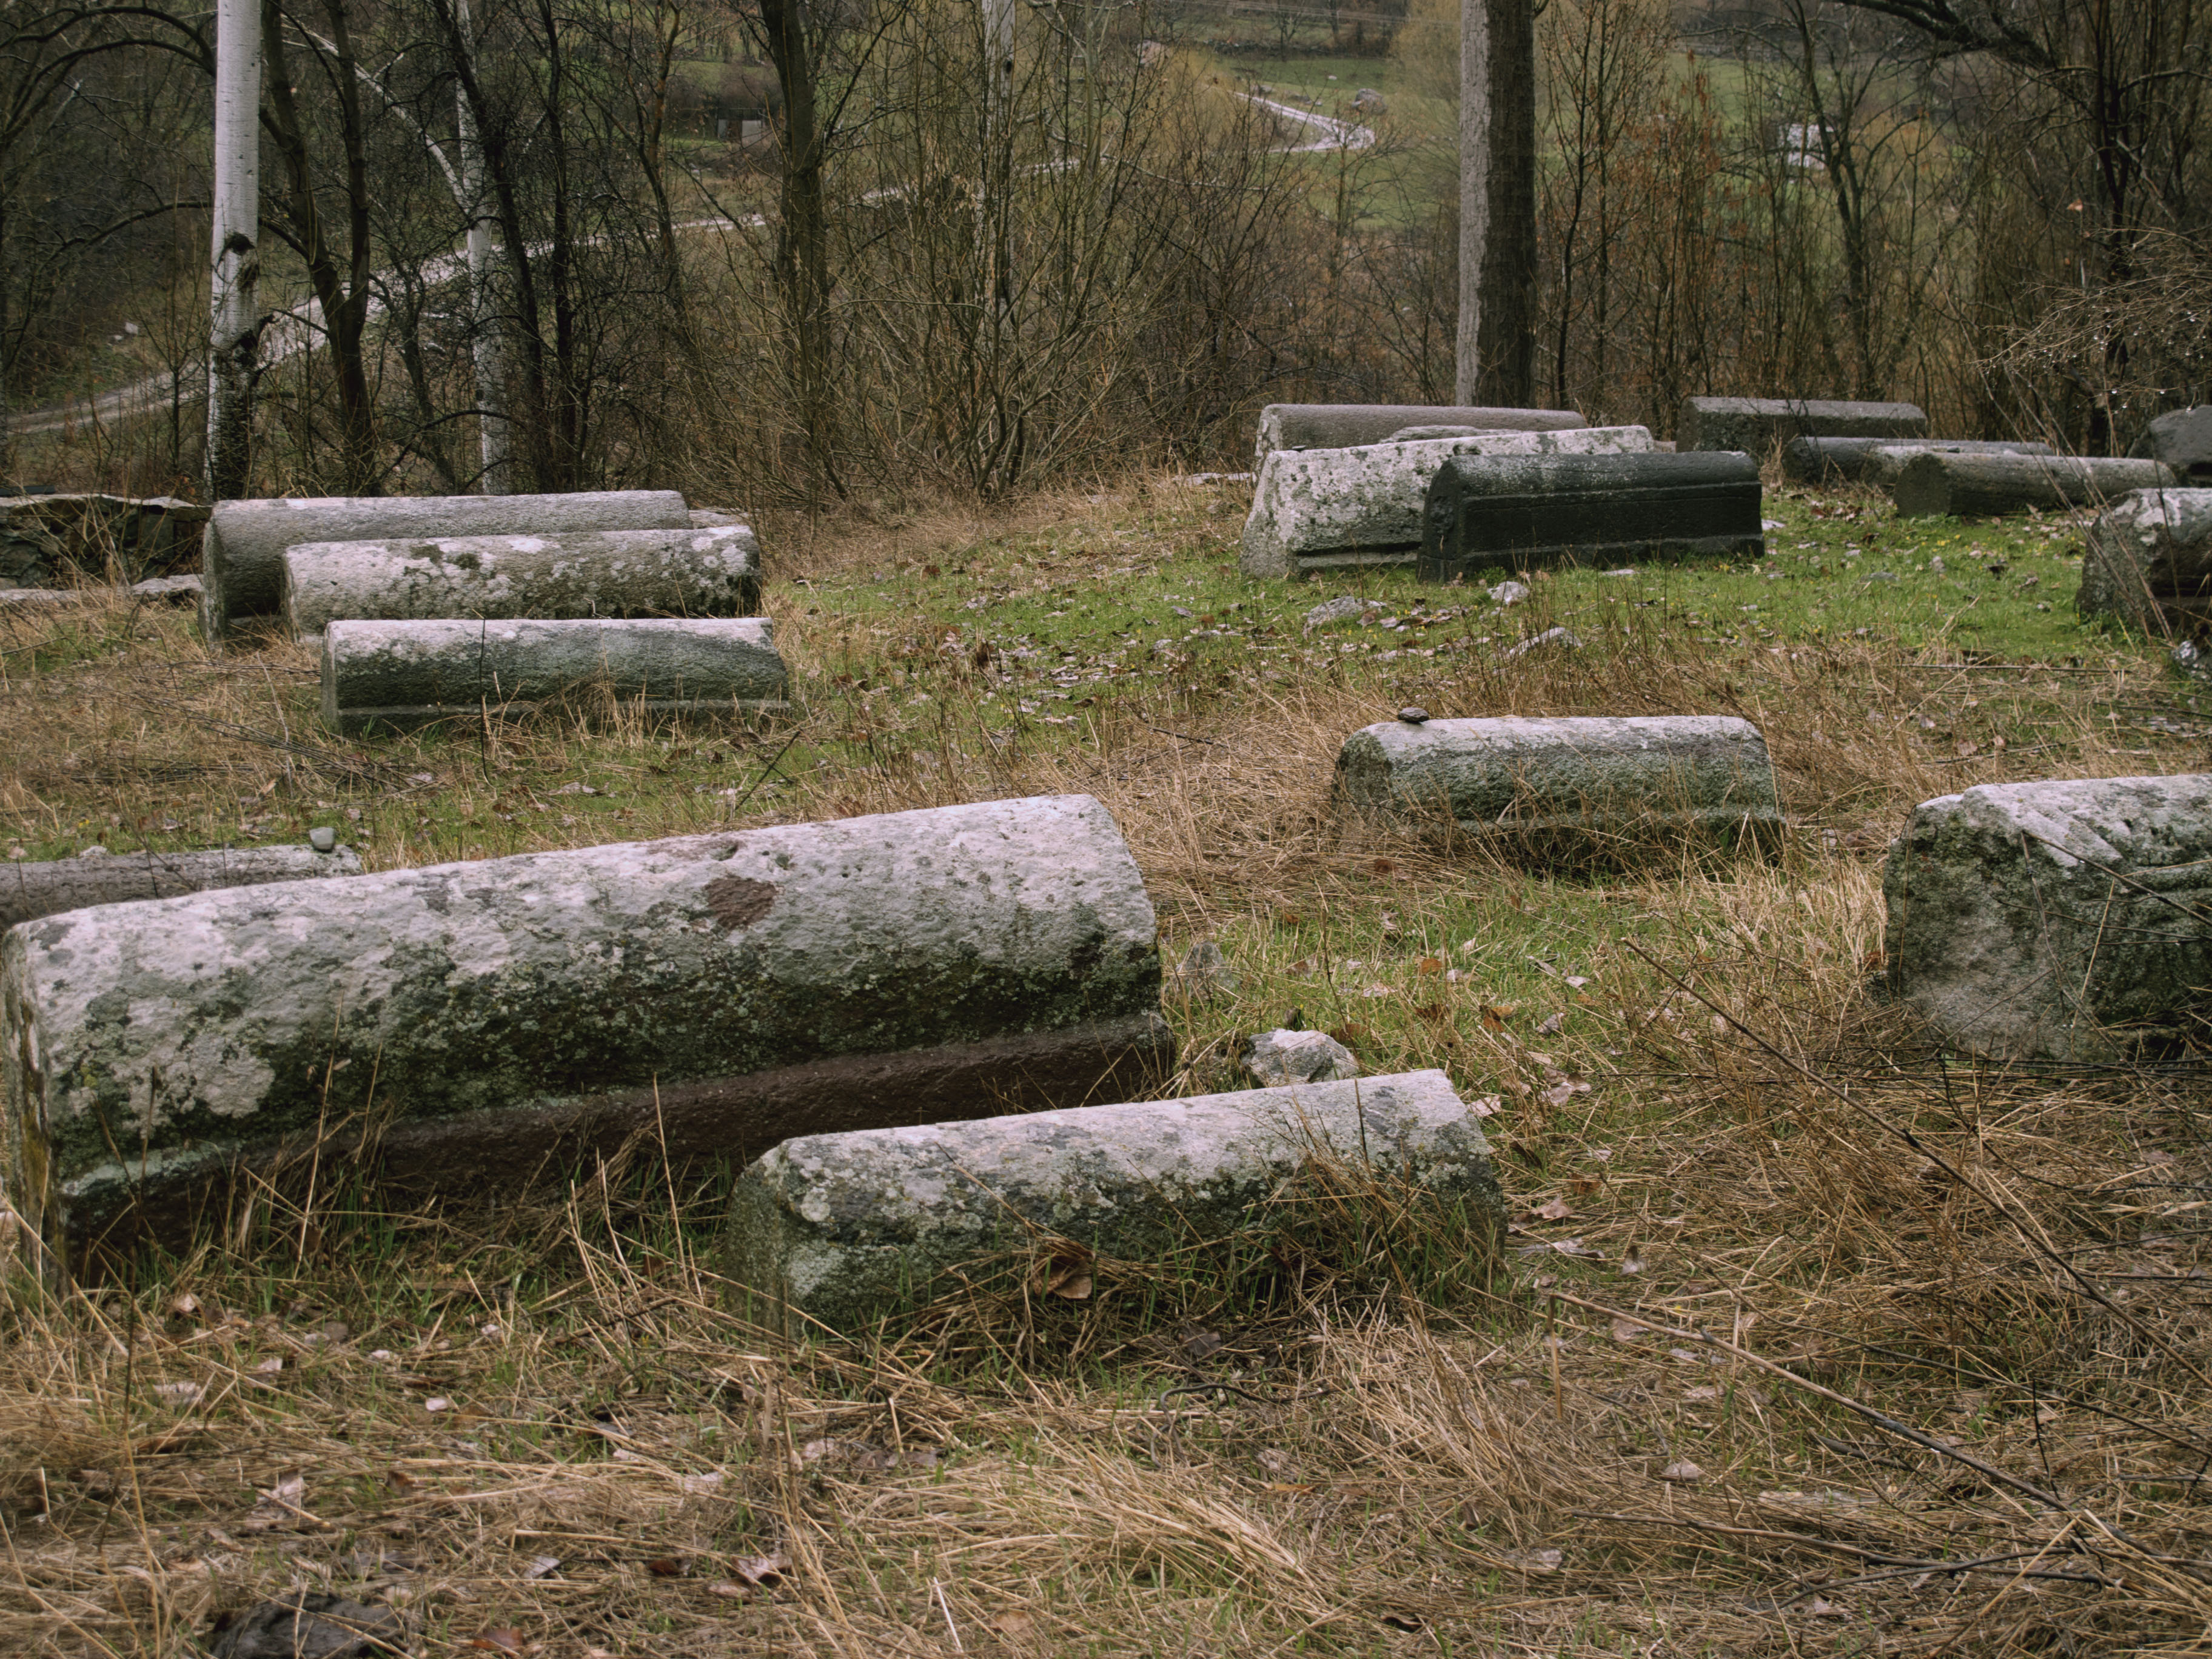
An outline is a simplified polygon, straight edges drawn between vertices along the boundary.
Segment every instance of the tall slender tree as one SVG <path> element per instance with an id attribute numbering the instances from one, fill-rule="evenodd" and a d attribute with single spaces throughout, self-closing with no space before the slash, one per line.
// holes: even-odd
<path id="1" fill-rule="evenodd" d="M 1460 126 L 1460 319 L 1456 349 L 1456 392 L 1461 402 L 1525 407 L 1534 400 L 1536 288 L 1534 0 L 1462 0 Z"/>

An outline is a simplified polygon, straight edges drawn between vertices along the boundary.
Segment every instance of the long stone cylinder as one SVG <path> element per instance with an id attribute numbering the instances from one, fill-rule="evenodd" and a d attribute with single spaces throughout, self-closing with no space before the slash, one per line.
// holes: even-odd
<path id="1" fill-rule="evenodd" d="M 1863 436 L 1908 441 L 1925 436 L 1929 421 L 1924 410 L 1911 404 L 1817 399 L 1700 397 L 1686 398 L 1678 417 L 1676 439 L 1681 451 L 1741 451 L 1762 456 L 1773 446 L 1802 436 Z"/>
<path id="2" fill-rule="evenodd" d="M 758 607 L 759 546 L 750 527 L 732 526 L 702 529 L 586 532 L 554 535 L 476 536 L 426 540 L 308 543 L 287 549 L 283 557 L 285 621 L 295 635 L 317 635 L 333 620 L 720 617 L 744 615 Z"/>
<path id="3" fill-rule="evenodd" d="M 1124 1264 L 1157 1267 L 1241 1236 L 1255 1242 L 1297 1227 L 1296 1211 L 1278 1202 L 1303 1173 L 1323 1164 L 1393 1194 L 1381 1210 L 1411 1209 L 1409 1225 L 1434 1228 L 1439 1209 L 1455 1212 L 1463 1243 L 1494 1249 L 1504 1233 L 1504 1204 L 1480 1122 L 1439 1070 L 1372 1078 L 793 1139 L 775 1148 L 745 1170 L 736 1188 L 723 1253 L 726 1278 L 770 1321 L 803 1316 L 848 1332 L 925 1303 L 957 1271 L 966 1289 L 1067 1289 Z"/>
<path id="4" fill-rule="evenodd" d="M 0 1154 L 4 1197 L 52 1239 L 84 1239 L 127 1216 L 167 1231 L 231 1168 L 279 1169 L 304 1141 L 321 1140 L 321 1159 L 373 1160 L 400 1188 L 503 1191 L 641 1135 L 676 1161 L 754 1156 L 791 1135 L 956 1119 L 1140 1094 L 1171 1069 L 1175 1042 L 1159 1017 L 1159 958 L 1151 901 L 1113 817 L 1089 795 L 1042 797 L 353 876 L 338 887 L 258 887 L 54 915 L 0 935 L 0 1031 L 9 1063 Z"/>
<path id="5" fill-rule="evenodd" d="M 1918 453 L 2051 455 L 2049 444 L 2033 441 L 1904 440 L 1863 437 L 1801 437 L 1790 441 L 1783 450 L 1784 472 L 1790 481 L 1802 483 L 1856 483 L 1883 489 L 1890 488 L 1905 464 Z"/>
<path id="6" fill-rule="evenodd" d="M 2048 511 L 2100 504 L 2133 491 L 2174 484 L 2172 471 L 2154 460 L 2096 458 L 1949 454 L 1933 453 L 1913 457 L 1896 476 L 1892 495 L 1899 516 L 2001 516 L 2034 509 Z"/>
<path id="7" fill-rule="evenodd" d="M 1260 414 L 1255 447 L 1255 469 L 1274 451 L 1349 447 L 1381 442 L 1407 426 L 1444 425 L 1499 431 L 1568 430 L 1585 426 L 1584 418 L 1576 411 L 1498 407 L 1368 404 L 1276 404 L 1265 405 Z"/>
<path id="8" fill-rule="evenodd" d="M 1455 457 L 1438 468 L 1426 495 L 1418 568 L 1424 579 L 1472 580 L 1522 569 L 1559 566 L 1619 566 L 1643 560 L 1708 556 L 1759 558 L 1765 552 L 1759 465 L 1746 453 L 1703 453 L 1608 455 L 1541 455 L 1525 458 Z"/>
<path id="9" fill-rule="evenodd" d="M 2185 634 L 2201 634 L 2212 621 L 2212 489 L 2143 489 L 2123 497 L 2097 519 L 2088 536 L 2076 609 L 2083 617 L 2114 617 L 2154 635 L 2174 629 Z"/>
<path id="10" fill-rule="evenodd" d="M 1172 1066 L 1174 1040 L 1158 1015 L 1160 972 L 1152 906 L 1113 817 L 1091 797 L 1012 800 L 374 873 L 325 884 L 246 889 L 52 915 L 0 935 L 0 1052 L 9 1056 L 0 1133 L 0 1193 L 51 1241 L 82 1240 L 128 1218 L 167 1233 L 232 1169 L 276 1170 L 314 1144 L 323 1169 L 368 1161 L 398 1186 L 471 1194 L 511 1189 L 639 1137 L 675 1161 L 752 1157 L 792 1135 L 956 1119 L 1141 1095 Z"/>
<path id="11" fill-rule="evenodd" d="M 361 860 L 350 848 L 335 847 L 327 854 L 303 845 L 163 853 L 149 850 L 113 854 L 96 848 L 74 858 L 47 862 L 0 864 L 0 929 L 52 914 L 88 907 L 165 898 L 210 890 L 362 873 Z"/>
<path id="12" fill-rule="evenodd" d="M 210 641 L 222 640 L 242 618 L 277 614 L 282 608 L 284 550 L 300 543 L 630 529 L 684 529 L 690 526 L 689 510 L 680 493 L 663 490 L 626 490 L 495 496 L 255 499 L 218 502 L 211 511 L 202 545 L 203 623 Z"/>
<path id="13" fill-rule="evenodd" d="M 1455 827 L 1470 834 L 1515 833 L 1623 835 L 1653 827 L 1766 838 L 1784 824 L 1771 764 L 1759 728 L 1739 718 L 1722 716 L 1492 718 L 1383 722 L 1351 734 L 1340 748 L 1335 778 L 1340 798 L 1356 809 L 1404 822 Z"/>
<path id="14" fill-rule="evenodd" d="M 1640 453 L 1652 450 L 1650 434 L 1641 426 L 1555 431 L 1498 432 L 1463 437 L 1378 442 L 1361 447 L 1272 453 L 1261 466 L 1243 538 L 1240 568 L 1249 577 L 1291 578 L 1314 570 L 1413 563 L 1421 545 L 1423 507 L 1431 480 L 1454 458 Z"/>
<path id="15" fill-rule="evenodd" d="M 435 621 L 333 621 L 323 632 L 322 717 L 330 728 L 347 734 L 414 728 L 454 716 L 518 713 L 587 687 L 604 687 L 626 703 L 653 714 L 730 712 L 781 708 L 788 679 L 766 617 L 702 619 Z"/>

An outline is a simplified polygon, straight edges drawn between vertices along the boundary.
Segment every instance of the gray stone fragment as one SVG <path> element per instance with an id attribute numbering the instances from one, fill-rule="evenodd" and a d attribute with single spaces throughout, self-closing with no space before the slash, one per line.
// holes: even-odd
<path id="1" fill-rule="evenodd" d="M 1390 434 L 1382 441 L 1395 442 L 1430 441 L 1484 435 L 1486 428 L 1461 425 L 1417 425 L 1407 427 Z"/>
<path id="2" fill-rule="evenodd" d="M 2212 681 L 2212 652 L 2189 640 L 2183 640 L 2176 644 L 2169 654 L 2169 659 L 2175 671 L 2187 678 L 2199 681 Z"/>
<path id="3" fill-rule="evenodd" d="M 2130 492 L 2174 483 L 2173 472 L 2155 461 L 2057 456 L 1948 454 L 1929 453 L 1911 458 L 1898 474 L 1891 490 L 1899 516 L 1998 516 L 2031 510 L 2055 511 L 2074 507 L 2099 506 Z"/>
<path id="4" fill-rule="evenodd" d="M 701 530 L 584 532 L 550 535 L 482 536 L 429 540 L 302 544 L 283 555 L 285 621 L 295 635 L 313 636 L 333 620 L 427 620 L 491 617 L 554 619 L 743 616 L 758 608 L 759 547 L 750 527 L 739 526 Z"/>
<path id="5" fill-rule="evenodd" d="M 0 929 L 50 915 L 94 906 L 137 902 L 210 890 L 328 877 L 359 875 L 362 866 L 356 852 L 334 845 L 330 850 L 290 846 L 164 853 L 143 851 L 114 854 L 97 847 L 67 860 L 0 864 Z"/>
<path id="6" fill-rule="evenodd" d="M 328 826 L 319 826 L 310 830 L 310 845 L 313 850 L 319 854 L 329 854 L 335 850 L 337 844 L 337 832 L 335 829 Z"/>
<path id="7" fill-rule="evenodd" d="M 1818 399 L 1693 397 L 1685 401 L 1679 418 L 1676 442 L 1680 451 L 1741 451 L 1762 457 L 1778 445 L 1805 436 L 1913 439 L 1925 436 L 1929 422 L 1923 410 L 1911 404 L 1861 402 Z"/>
<path id="8" fill-rule="evenodd" d="M 1927 440 L 1907 441 L 1874 437 L 1800 437 L 1789 441 L 1783 452 L 1784 471 L 1790 481 L 1804 483 L 1857 483 L 1881 489 L 1890 489 L 1906 459 L 1920 453 L 2051 454 L 2050 445 L 2034 441 L 1994 441 Z"/>
<path id="9" fill-rule="evenodd" d="M 2191 483 L 2212 483 L 2212 404 L 2203 404 L 2161 415 L 2152 421 L 2130 453 L 2135 457 L 2157 460 L 2172 469 L 2179 477 Z"/>
<path id="10" fill-rule="evenodd" d="M 1326 601 L 1312 608 L 1304 615 L 1304 626 L 1305 631 L 1360 620 L 1376 603 L 1347 595 Z"/>
<path id="11" fill-rule="evenodd" d="M 517 714 L 589 688 L 602 687 L 629 706 L 651 714 L 753 713 L 783 708 L 787 677 L 765 617 L 726 619 L 424 621 L 333 621 L 323 633 L 322 716 L 328 727 L 347 734 L 411 729 L 441 720 Z"/>
<path id="12" fill-rule="evenodd" d="M 1139 1093 L 1172 1067 L 1173 1040 L 1160 1019 L 1156 920 L 1133 858 L 1103 806 L 1076 795 L 1030 799 L 379 872 L 328 885 L 253 888 L 52 915 L 0 934 L 0 1052 L 10 1056 L 0 1109 L 0 1194 L 47 1237 L 80 1239 L 125 1217 L 137 1189 L 142 1222 L 170 1231 L 234 1165 L 266 1170 L 323 1134 L 320 1158 L 369 1159 L 398 1188 L 493 1193 L 609 1152 L 637 1133 L 680 1162 L 754 1153 L 799 1131 L 926 1121 Z M 363 1112 L 387 1121 L 368 1150 L 360 1146 Z"/>
<path id="13" fill-rule="evenodd" d="M 2142 489 L 2121 497 L 2097 518 L 2089 532 L 2075 608 L 2085 617 L 2112 617 L 2150 635 L 2197 632 L 2212 624 L 2212 489 Z"/>
<path id="14" fill-rule="evenodd" d="M 109 494 L 58 494 L 0 498 L 0 586 L 66 588 L 80 580 L 132 581 L 170 573 L 197 558 L 202 530 L 210 514 L 207 507 L 174 497 L 130 498 Z"/>
<path id="15" fill-rule="evenodd" d="M 1282 1087 L 1352 1079 L 1361 1076 L 1358 1062 L 1350 1050 L 1323 1031 L 1279 1030 L 1254 1035 L 1242 1059 L 1243 1067 L 1263 1087 Z"/>
<path id="16" fill-rule="evenodd" d="M 220 641 L 243 618 L 276 615 L 283 606 L 283 550 L 300 543 L 555 533 L 576 531 L 690 528 L 690 511 L 678 492 L 635 490 L 494 496 L 259 499 L 223 501 L 216 505 L 204 536 L 201 574 L 206 588 L 200 612 L 208 639 Z"/>
<path id="17" fill-rule="evenodd" d="M 138 599 L 174 604 L 198 604 L 205 592 L 202 580 L 197 574 L 176 576 L 152 578 L 132 584 L 127 591 Z"/>
<path id="18" fill-rule="evenodd" d="M 1400 721 L 1414 725 L 1425 724 L 1431 717 L 1427 710 L 1418 706 L 1407 706 L 1398 710 L 1396 717 Z"/>
<path id="19" fill-rule="evenodd" d="M 1492 602 L 1506 608 L 1528 599 L 1531 590 L 1527 585 L 1517 580 L 1510 580 L 1492 586 L 1487 591 L 1487 596 Z"/>
<path id="20" fill-rule="evenodd" d="M 724 1259 L 730 1279 L 763 1301 L 848 1332 L 966 1285 L 988 1289 L 1025 1272 L 1035 1290 L 1087 1295 L 1095 1278 L 1110 1291 L 1121 1264 L 1152 1264 L 1243 1235 L 1267 1237 L 1294 1224 L 1274 1200 L 1316 1164 L 1346 1169 L 1459 1212 L 1493 1240 L 1503 1232 L 1503 1205 L 1480 1125 L 1439 1071 L 1345 1082 L 1096 1107 L 866 1133 L 808 1136 L 778 1146 L 744 1171 L 734 1196 Z"/>
<path id="21" fill-rule="evenodd" d="M 1216 941 L 1206 939 L 1196 943 L 1171 969 L 1168 979 L 1171 988 L 1187 996 L 1200 997 L 1236 989 L 1239 981 Z"/>
<path id="22" fill-rule="evenodd" d="M 1376 443 L 1407 426 L 1442 424 L 1490 431 L 1568 430 L 1585 426 L 1583 417 L 1572 411 L 1484 407 L 1365 404 L 1269 404 L 1261 409 L 1255 446 L 1255 471 L 1264 466 L 1267 457 L 1275 451 L 1347 447 Z"/>
<path id="23" fill-rule="evenodd" d="M 691 527 L 696 529 L 707 529 L 740 526 L 747 523 L 745 518 L 720 509 L 702 508 L 692 508 L 689 514 Z"/>
<path id="24" fill-rule="evenodd" d="M 1411 564 L 1422 542 L 1422 511 L 1431 481 L 1449 459 L 1471 456 L 1534 457 L 1649 453 L 1651 440 L 1645 428 L 1631 426 L 1559 431 L 1492 433 L 1469 437 L 1272 453 L 1263 465 L 1243 534 L 1239 568 L 1249 577 L 1293 577 L 1313 570 Z"/>
<path id="25" fill-rule="evenodd" d="M 1510 661 L 1534 652 L 1549 649 L 1580 650 L 1583 641 L 1565 626 L 1554 626 L 1504 650 L 1499 655 L 1501 661 Z"/>
<path id="26" fill-rule="evenodd" d="M 2212 775 L 2181 775 L 1986 785 L 1921 804 L 1891 849 L 1883 881 L 1887 915 L 1886 958 L 1891 989 L 1955 1043 L 1996 1060 L 2094 1060 L 2203 1037 L 2212 964 Z"/>
<path id="27" fill-rule="evenodd" d="M 1395 721 L 1370 726 L 1347 737 L 1337 758 L 1336 787 L 1340 798 L 1356 809 L 1411 823 L 1451 823 L 1469 833 L 1516 832 L 1624 835 L 1649 827 L 1673 833 L 1692 829 L 1716 836 L 1770 835 L 1783 824 L 1771 765 L 1758 728 L 1734 717 L 1672 717 L 1433 720 L 1416 727 Z"/>
<path id="28" fill-rule="evenodd" d="M 1631 559 L 1759 558 L 1765 555 L 1759 468 L 1749 456 L 1738 453 L 1553 454 L 1521 457 L 1454 456 L 1436 471 L 1426 497 L 1418 569 L 1424 580 L 1474 582 L 1506 571 L 1554 567 L 1612 568 Z"/>
<path id="29" fill-rule="evenodd" d="M 214 1659 L 399 1659 L 404 1653 L 404 1625 L 399 1614 L 389 1607 L 366 1605 L 324 1593 L 297 1592 L 276 1601 L 261 1603 L 238 1615 L 214 1640 L 210 1650 Z"/>

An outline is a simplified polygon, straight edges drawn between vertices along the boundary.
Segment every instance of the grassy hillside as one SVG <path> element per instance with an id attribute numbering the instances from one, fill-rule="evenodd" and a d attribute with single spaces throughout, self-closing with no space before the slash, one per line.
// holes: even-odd
<path id="1" fill-rule="evenodd" d="M 1338 1032 L 1372 1072 L 1438 1065 L 1490 1118 L 1515 1224 L 1491 1293 L 1424 1308 L 1367 1261 L 1316 1257 L 1297 1297 L 1205 1300 L 1147 1328 L 1121 1291 L 852 1346 L 795 1346 L 727 1316 L 713 1270 L 718 1190 L 669 1189 L 644 1152 L 505 1210 L 389 1213 L 346 1181 L 313 1203 L 256 1193 L 189 1256 L 143 1256 L 111 1283 L 8 1313 L 0 1358 L 0 1645 L 10 1653 L 186 1655 L 221 1613 L 300 1584 L 408 1609 L 418 1650 L 609 1656 L 2185 1652 L 2212 1617 L 2196 1494 L 2208 1456 L 2199 1080 L 2189 1071 L 1978 1067 L 1877 1000 L 1882 848 L 1915 801 L 1991 781 L 2201 769 L 2208 725 L 2155 651 L 2075 622 L 2076 524 L 1901 522 L 1870 497 L 1770 491 L 1773 556 L 1760 563 L 1538 577 L 1520 605 L 1392 574 L 1285 586 L 1237 575 L 1241 490 L 1153 479 L 1016 510 L 765 526 L 778 636 L 799 678 L 787 722 L 652 729 L 617 706 L 388 743 L 340 743 L 317 729 L 313 663 L 284 643 L 210 659 L 177 614 L 110 607 L 0 618 L 0 849 L 23 856 L 295 839 L 330 823 L 377 868 L 1048 791 L 1093 793 L 1115 811 L 1146 875 L 1170 955 L 1218 940 L 1237 985 L 1168 1000 L 1185 1059 L 1171 1091 L 1229 1086 L 1239 1038 L 1291 1017 Z M 1634 847 L 1607 865 L 1557 872 L 1346 819 L 1328 792 L 1340 738 L 1409 702 L 1436 714 L 1741 713 L 1766 732 L 1794 830 L 1771 859 Z M 1347 591 L 1376 601 L 1365 624 L 1306 632 L 1304 613 Z M 1555 625 L 1581 648 L 1501 653 Z"/>

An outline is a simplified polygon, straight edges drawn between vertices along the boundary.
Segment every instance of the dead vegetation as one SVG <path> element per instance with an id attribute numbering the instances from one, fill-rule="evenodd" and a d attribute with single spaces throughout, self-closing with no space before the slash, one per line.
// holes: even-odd
<path id="1" fill-rule="evenodd" d="M 2181 769 L 2202 763 L 2190 714 L 2131 660 L 1971 665 L 1875 641 L 1730 652 L 1687 645 L 1644 613 L 1576 617 L 1589 649 L 1487 665 L 1421 658 L 1274 683 L 1237 658 L 1170 662 L 1063 725 L 987 717 L 972 646 L 946 654 L 920 626 L 884 640 L 789 578 L 826 583 L 885 554 L 858 534 L 776 583 L 770 603 L 808 679 L 793 724 L 766 730 L 655 731 L 598 716 L 370 747 L 331 743 L 313 726 L 306 664 L 283 648 L 209 662 L 178 617 L 99 609 L 0 621 L 1 820 L 18 837 L 289 836 L 319 812 L 365 836 L 372 866 L 1064 788 L 1096 793 L 1113 809 L 1153 892 L 1173 952 L 1198 937 L 1222 942 L 1237 984 L 1171 994 L 1185 1045 L 1175 1088 L 1221 1086 L 1236 1038 L 1292 1011 L 1338 1031 L 1373 1071 L 1437 1065 L 1486 1100 L 1515 1227 L 1489 1290 L 1423 1302 L 1340 1243 L 1304 1278 L 1212 1300 L 1191 1283 L 1171 1318 L 1133 1318 L 1130 1297 L 1042 1296 L 872 1346 L 795 1346 L 730 1313 L 715 1271 L 716 1190 L 669 1190 L 646 1150 L 501 1213 L 386 1211 L 351 1173 L 307 1209 L 270 1190 L 238 1195 L 228 1224 L 181 1258 L 149 1255 L 58 1301 L 26 1297 L 0 1324 L 0 1650 L 167 1658 L 195 1652 L 219 1617 L 295 1587 L 404 1607 L 419 1652 L 591 1655 L 2186 1653 L 2212 1632 L 2204 1085 L 2191 1065 L 1995 1072 L 1941 1052 L 1869 991 L 1881 946 L 1880 849 L 1912 802 L 1973 781 Z M 1337 742 L 1397 701 L 1444 712 L 1739 712 L 1765 732 L 1797 827 L 1769 860 L 1621 860 L 1568 880 L 1534 874 L 1494 849 L 1441 848 L 1341 817 L 1327 782 Z M 838 684 L 840 665 L 900 657 L 929 700 L 900 703 Z M 1024 580 L 1085 580 L 1033 556 Z"/>

